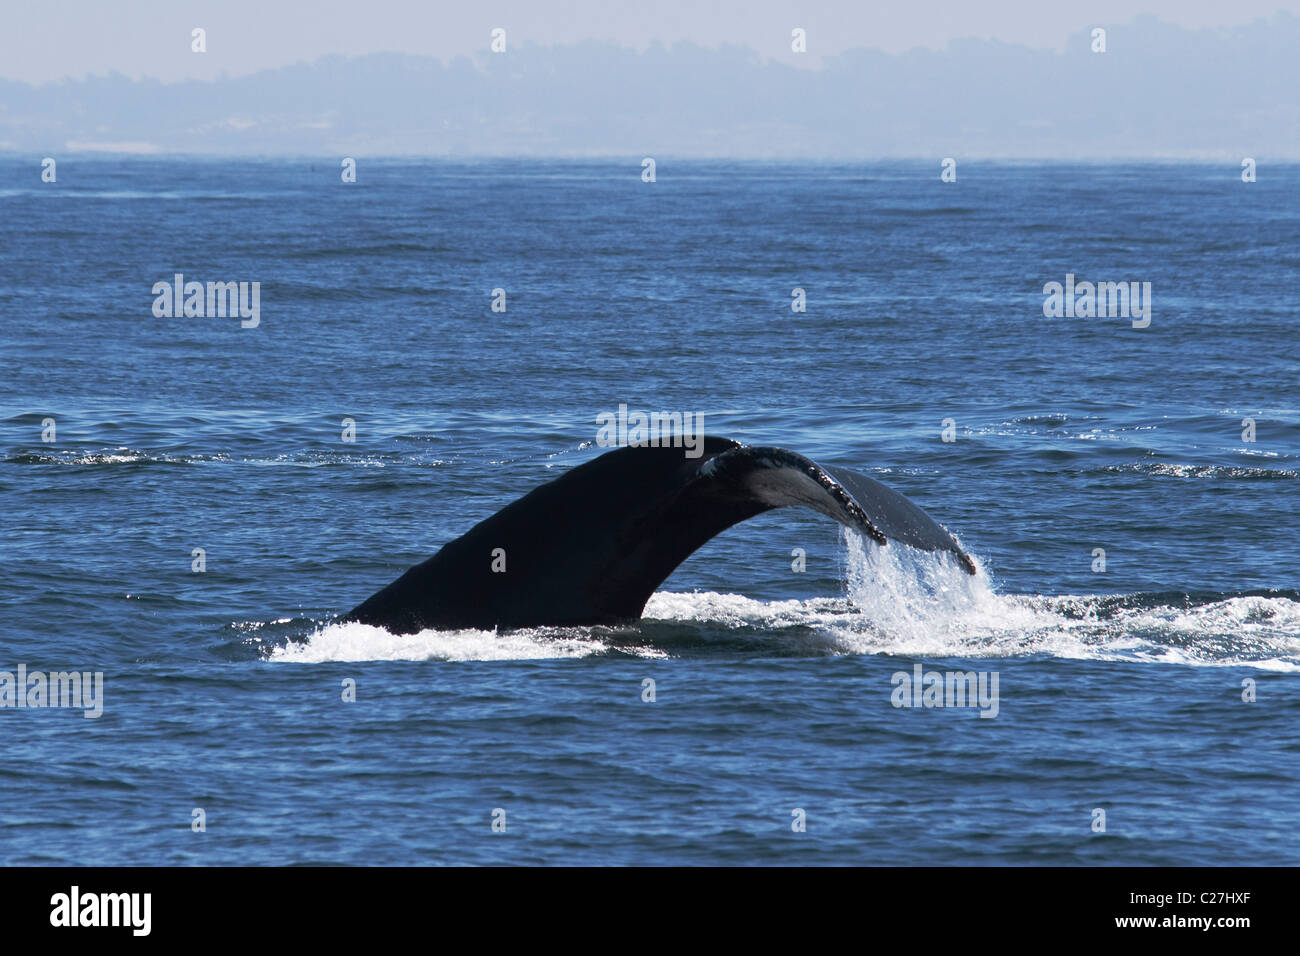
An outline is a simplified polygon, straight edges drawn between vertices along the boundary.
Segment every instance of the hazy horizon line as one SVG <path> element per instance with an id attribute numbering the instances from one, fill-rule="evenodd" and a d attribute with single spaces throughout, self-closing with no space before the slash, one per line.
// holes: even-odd
<path id="1" fill-rule="evenodd" d="M 271 153 L 257 154 L 168 151 L 117 151 L 106 149 L 80 149 L 63 146 L 59 151 L 61 155 L 120 160 L 179 160 L 216 163 L 337 162 L 344 158 L 378 164 L 401 164 L 421 162 L 441 162 L 471 164 L 485 162 L 503 163 L 564 162 L 595 164 L 617 159 L 631 164 L 639 176 L 643 156 L 629 153 L 522 154 L 418 153 L 350 154 L 346 157 L 338 153 Z M 1088 154 L 1073 158 L 1053 156 L 980 155 L 963 153 L 958 157 L 963 164 L 1105 166 L 1110 165 L 1188 165 L 1215 166 L 1228 163 L 1240 171 L 1240 159 L 1235 156 L 1202 154 L 1182 156 L 1165 155 L 1101 157 Z M 776 166 L 922 163 L 938 167 L 941 157 L 930 155 L 878 155 L 813 157 L 795 156 L 668 154 L 661 151 L 654 157 L 661 168 L 667 162 L 691 164 L 729 162 Z M 40 150 L 16 150 L 0 147 L 0 161 L 31 160 Z M 1300 164 L 1300 155 L 1274 159 L 1262 154 L 1266 165 L 1290 166 Z M 1259 162 L 1260 155 L 1249 157 Z"/>
<path id="2" fill-rule="evenodd" d="M 688 40 L 646 48 L 592 39 L 443 59 L 417 53 L 335 53 L 242 75 L 165 81 L 114 72 L 42 84 L 0 79 L 0 151 L 186 157 L 357 157 L 362 152 L 395 159 L 669 159 L 857 162 L 951 157 L 968 161 L 1229 162 L 1300 159 L 1300 18 L 1283 10 L 1240 27 L 1191 30 L 1147 14 L 1124 26 L 1074 32 L 1064 52 L 978 38 L 954 40 L 942 51 L 921 49 L 897 55 L 865 46 L 826 56 L 820 68 L 804 69 L 736 42 L 712 49 Z"/>
<path id="3" fill-rule="evenodd" d="M 1086 31 L 1072 31 L 1062 36 L 1062 46 L 1033 46 L 1025 43 L 971 35 L 956 36 L 937 47 L 918 45 L 894 53 L 877 46 L 852 46 L 836 52 L 795 60 L 783 59 L 743 42 L 729 41 L 711 45 L 684 38 L 665 43 L 656 39 L 642 46 L 613 40 L 585 38 L 570 42 L 536 43 L 515 40 L 511 42 L 511 51 L 517 54 L 534 52 L 571 50 L 586 47 L 599 47 L 637 56 L 656 50 L 670 53 L 679 48 L 715 53 L 742 51 L 752 55 L 760 66 L 776 65 L 807 73 L 824 73 L 834 61 L 864 53 L 900 60 L 912 57 L 944 57 L 952 54 L 954 45 L 977 44 L 1001 46 L 1012 52 L 1040 54 L 1063 58 L 1071 56 L 1070 39 L 1085 35 Z M 333 59 L 346 62 L 375 58 L 396 58 L 436 62 L 445 69 L 464 61 L 481 70 L 495 56 L 486 50 L 444 56 L 391 49 L 381 49 L 362 53 L 327 52 L 273 66 L 264 66 L 237 72 L 224 71 L 213 77 L 188 77 L 166 80 L 147 74 L 134 77 L 113 68 L 100 72 L 90 71 L 34 82 L 0 73 L 0 84 L 22 85 L 34 90 L 50 87 L 121 78 L 132 84 L 171 87 L 187 84 L 217 84 L 316 65 Z M 1136 13 L 1124 22 L 1106 24 L 1108 30 L 1122 29 L 1146 21 L 1191 33 L 1224 33 L 1279 19 L 1300 21 L 1300 17 L 1285 8 L 1280 8 L 1268 16 L 1259 16 L 1232 26 L 1188 28 L 1151 13 Z"/>

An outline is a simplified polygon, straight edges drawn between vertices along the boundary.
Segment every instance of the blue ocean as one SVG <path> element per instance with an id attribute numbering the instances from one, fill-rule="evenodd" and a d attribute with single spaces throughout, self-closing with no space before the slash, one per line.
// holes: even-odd
<path id="1" fill-rule="evenodd" d="M 1300 864 L 1300 334 L 1300 168 L 1260 165 L 1256 183 L 1231 164 L 958 163 L 956 182 L 941 182 L 939 163 L 789 164 L 659 159 L 654 182 L 643 182 L 640 157 L 574 161 L 358 161 L 356 183 L 342 182 L 338 160 L 257 161 L 67 155 L 44 183 L 38 157 L 0 160 L 0 671 L 103 673 L 97 709 L 1 704 L 0 855 L 9 864 L 1034 864 L 1163 865 Z M 698 413 L 708 434 L 784 448 L 868 475 L 909 497 L 956 536 L 980 567 L 974 578 L 932 554 L 876 545 L 805 508 L 775 509 L 715 537 L 663 582 L 634 626 L 400 633 L 333 620 L 505 504 L 599 454 L 596 417 L 619 408 Z M 157 315 L 155 286 L 185 281 L 259 283 L 258 317 Z M 1050 283 L 1138 283 L 1145 315 L 1050 315 Z M 986 707 L 898 693 L 914 675 L 975 672 L 997 691 Z"/>

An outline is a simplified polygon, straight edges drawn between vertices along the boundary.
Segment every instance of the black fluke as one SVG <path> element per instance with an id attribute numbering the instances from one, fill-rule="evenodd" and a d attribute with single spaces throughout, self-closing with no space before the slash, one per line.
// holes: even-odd
<path id="1" fill-rule="evenodd" d="M 778 506 L 807 505 L 883 545 L 893 541 L 924 550 L 951 552 L 971 575 L 976 566 L 948 533 L 908 499 L 871 478 L 838 468 L 827 469 L 796 453 L 773 447 L 750 447 L 719 437 L 704 437 L 700 456 L 688 458 L 683 448 L 627 446 L 611 451 L 542 485 L 480 523 L 362 603 L 343 618 L 403 633 L 440 629 L 612 624 L 638 620 L 648 599 L 673 570 L 708 540 L 735 524 Z"/>

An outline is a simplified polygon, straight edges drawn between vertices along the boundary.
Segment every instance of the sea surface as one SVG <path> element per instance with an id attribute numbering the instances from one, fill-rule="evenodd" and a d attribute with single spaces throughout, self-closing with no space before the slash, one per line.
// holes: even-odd
<path id="1" fill-rule="evenodd" d="M 594 161 L 397 162 L 360 158 L 356 183 L 343 184 L 337 160 L 242 161 L 64 155 L 48 184 L 34 155 L 0 159 L 0 670 L 103 672 L 102 717 L 74 708 L 0 708 L 0 860 L 12 864 L 1300 864 L 1300 167 L 1260 164 L 1257 183 L 1243 183 L 1235 164 L 1074 165 L 959 162 L 957 182 L 942 183 L 937 160 L 839 165 L 658 161 L 655 183 L 642 182 L 640 156 Z M 714 538 L 665 581 L 637 627 L 397 634 L 331 620 L 514 498 L 596 455 L 596 416 L 619 407 L 701 413 L 708 433 L 783 447 L 873 476 L 910 497 L 959 537 L 982 569 L 973 580 L 933 556 L 870 545 L 805 509 L 775 510 Z M 1119 317 L 1045 317 L 1044 285 L 1080 281 L 1151 282 L 1150 325 Z M 154 316 L 154 283 L 258 281 L 260 318 Z M 898 707 L 897 684 L 916 669 L 997 677 L 997 706 Z"/>

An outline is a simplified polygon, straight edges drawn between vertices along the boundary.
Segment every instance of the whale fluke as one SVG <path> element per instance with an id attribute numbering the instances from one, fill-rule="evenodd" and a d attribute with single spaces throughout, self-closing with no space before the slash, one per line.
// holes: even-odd
<path id="1" fill-rule="evenodd" d="M 776 507 L 805 505 L 883 544 L 893 541 L 924 550 L 951 552 L 971 575 L 976 567 L 950 534 L 908 499 L 871 478 L 839 468 L 824 468 L 804 456 L 780 448 L 748 446 L 712 435 L 702 439 L 699 457 L 687 457 L 683 448 L 627 446 L 609 452 L 542 485 L 480 523 L 353 609 L 343 619 L 382 627 L 396 634 L 435 629 L 614 624 L 639 619 L 648 599 L 673 570 L 708 540 L 735 524 Z"/>

